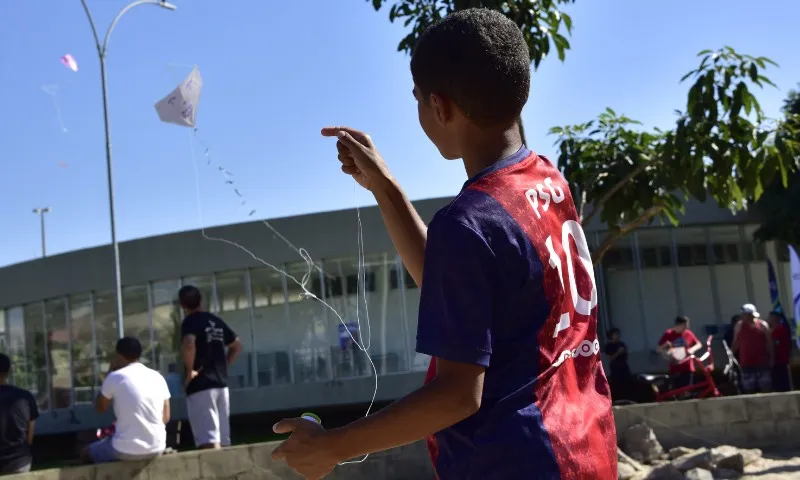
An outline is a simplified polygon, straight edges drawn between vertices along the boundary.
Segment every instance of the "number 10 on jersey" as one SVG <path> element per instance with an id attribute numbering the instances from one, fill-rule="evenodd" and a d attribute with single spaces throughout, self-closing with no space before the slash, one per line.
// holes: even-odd
<path id="1" fill-rule="evenodd" d="M 553 334 L 554 339 L 562 331 L 568 328 L 571 324 L 571 311 L 578 314 L 588 316 L 593 308 L 597 305 L 598 301 L 596 284 L 591 256 L 583 229 L 579 223 L 573 220 L 568 220 L 562 223 L 560 244 L 555 244 L 552 235 L 547 237 L 545 243 L 549 257 L 549 267 L 556 270 L 563 290 L 566 296 L 568 286 L 571 303 L 571 309 L 569 304 L 563 305 L 567 311 L 562 313 Z M 579 291 L 570 245 L 570 237 L 574 240 L 576 247 L 580 266 L 590 278 L 590 286 L 582 285 L 584 291 Z M 564 282 L 564 267 L 566 265 L 567 286 Z M 558 251 L 564 256 L 563 261 Z"/>

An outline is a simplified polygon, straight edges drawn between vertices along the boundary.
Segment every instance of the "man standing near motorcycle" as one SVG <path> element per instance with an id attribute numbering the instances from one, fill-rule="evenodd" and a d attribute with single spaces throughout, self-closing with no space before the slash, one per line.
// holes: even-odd
<path id="1" fill-rule="evenodd" d="M 739 362 L 742 368 L 742 389 L 745 394 L 770 392 L 772 388 L 772 366 L 774 362 L 774 352 L 772 336 L 769 326 L 760 316 L 755 306 L 751 304 L 744 304 L 741 309 L 741 320 L 735 325 L 732 350 L 739 353 Z"/>

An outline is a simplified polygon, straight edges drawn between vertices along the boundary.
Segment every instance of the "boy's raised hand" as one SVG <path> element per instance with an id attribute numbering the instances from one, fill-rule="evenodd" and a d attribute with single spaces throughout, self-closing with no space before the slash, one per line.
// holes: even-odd
<path id="1" fill-rule="evenodd" d="M 341 168 L 343 172 L 353 177 L 362 187 L 375 193 L 381 186 L 390 181 L 391 175 L 384 161 L 368 134 L 348 127 L 324 127 L 321 132 L 324 137 L 337 137 L 337 143 L 338 157 L 342 164 Z"/>

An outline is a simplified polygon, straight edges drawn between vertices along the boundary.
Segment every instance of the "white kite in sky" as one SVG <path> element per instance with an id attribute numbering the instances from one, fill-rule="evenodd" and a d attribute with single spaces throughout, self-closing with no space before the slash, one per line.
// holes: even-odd
<path id="1" fill-rule="evenodd" d="M 196 118 L 202 86 L 202 78 L 196 65 L 192 71 L 183 82 L 168 95 L 155 104 L 155 107 L 160 119 L 164 122 L 176 124 L 182 126 L 195 127 Z"/>

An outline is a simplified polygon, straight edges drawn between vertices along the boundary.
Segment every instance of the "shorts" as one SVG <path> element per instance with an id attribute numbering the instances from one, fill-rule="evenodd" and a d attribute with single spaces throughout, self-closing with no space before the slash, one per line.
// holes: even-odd
<path id="1" fill-rule="evenodd" d="M 136 455 L 125 454 L 115 450 L 112 445 L 112 438 L 108 437 L 92 443 L 88 447 L 88 451 L 89 457 L 94 464 L 110 463 L 120 461 L 131 461 L 148 460 L 160 456 L 162 452 L 152 454 Z"/>
<path id="2" fill-rule="evenodd" d="M 216 444 L 223 446 L 230 446 L 231 442 L 229 414 L 229 388 L 215 388 L 194 393 L 187 396 L 187 412 L 194 438 L 195 444 L 198 447 L 205 445 Z"/>
<path id="3" fill-rule="evenodd" d="M 772 370 L 766 367 L 742 367 L 742 393 L 748 394 L 755 393 L 766 393 L 771 391 L 772 387 Z"/>

